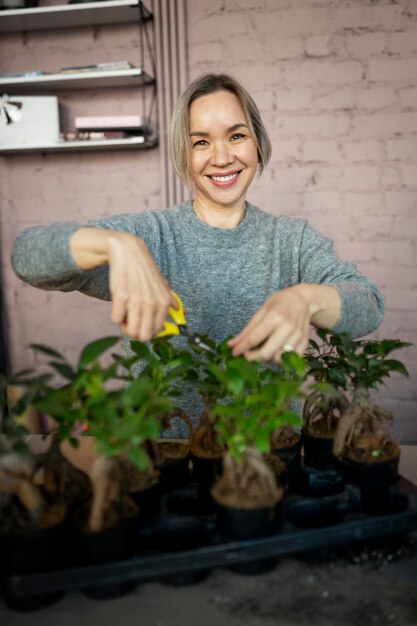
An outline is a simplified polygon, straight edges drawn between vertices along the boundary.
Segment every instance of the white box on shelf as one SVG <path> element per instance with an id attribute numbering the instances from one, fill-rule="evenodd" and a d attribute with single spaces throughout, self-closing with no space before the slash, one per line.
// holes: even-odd
<path id="1" fill-rule="evenodd" d="M 4 98 L 2 106 L 13 107 L 17 107 L 20 112 L 19 116 L 11 116 L 20 118 L 8 124 L 5 123 L 5 116 L 2 115 L 0 121 L 0 145 L 19 145 L 48 144 L 58 142 L 60 129 L 58 97 L 54 96 L 10 96 L 6 102 Z"/>

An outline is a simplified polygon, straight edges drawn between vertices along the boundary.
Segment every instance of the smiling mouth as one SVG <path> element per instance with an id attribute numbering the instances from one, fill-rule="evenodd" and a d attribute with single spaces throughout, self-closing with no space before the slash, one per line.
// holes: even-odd
<path id="1" fill-rule="evenodd" d="M 221 186 L 227 186 L 234 183 L 237 179 L 239 176 L 241 172 L 239 170 L 238 172 L 234 172 L 229 174 L 221 175 L 208 175 L 208 178 L 216 184 L 216 185 Z"/>

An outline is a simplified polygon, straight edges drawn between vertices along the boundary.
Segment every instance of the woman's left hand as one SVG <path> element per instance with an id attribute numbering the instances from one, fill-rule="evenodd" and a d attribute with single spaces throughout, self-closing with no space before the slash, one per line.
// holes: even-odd
<path id="1" fill-rule="evenodd" d="M 234 356 L 244 355 L 248 360 L 256 360 L 264 362 L 279 362 L 283 351 L 293 350 L 302 356 L 308 344 L 310 323 L 318 308 L 308 296 L 308 291 L 303 290 L 303 284 L 293 286 L 271 295 L 259 309 L 244 329 L 240 333 L 230 340 L 228 344 Z"/>

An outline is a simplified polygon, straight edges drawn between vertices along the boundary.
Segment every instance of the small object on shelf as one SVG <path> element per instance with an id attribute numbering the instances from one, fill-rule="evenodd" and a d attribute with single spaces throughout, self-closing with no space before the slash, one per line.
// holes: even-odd
<path id="1" fill-rule="evenodd" d="M 2 122 L 0 125 L 0 146 L 5 145 L 31 145 L 41 143 L 46 143 L 57 142 L 59 137 L 59 115 L 58 100 L 56 96 L 24 97 L 13 97 L 12 99 L 5 95 L 2 99 Z"/>
<path id="2" fill-rule="evenodd" d="M 0 0 L 0 10 L 12 10 L 30 8 L 37 7 L 39 3 L 38 0 Z"/>
<path id="3" fill-rule="evenodd" d="M 37 69 L 37 70 L 26 71 L 13 73 L 0 73 L 0 79 L 16 78 L 29 77 L 33 77 L 43 75 L 47 73 L 42 70 Z"/>
<path id="4" fill-rule="evenodd" d="M 92 131 L 96 130 L 100 131 L 109 130 L 125 130 L 134 131 L 141 134 L 150 134 L 150 123 L 148 119 L 141 115 L 121 115 L 119 116 L 79 116 L 75 118 L 75 128 L 78 130 Z"/>
<path id="5" fill-rule="evenodd" d="M 108 0 L 68 0 L 68 4 L 80 4 L 93 2 L 110 1 Z"/>
<path id="6" fill-rule="evenodd" d="M 127 132 L 123 131 L 71 131 L 67 132 L 60 132 L 60 140 L 65 141 L 88 141 L 95 140 L 118 139 L 132 137 L 132 133 Z"/>
<path id="7" fill-rule="evenodd" d="M 84 72 L 105 71 L 112 71 L 134 69 L 138 69 L 133 64 L 128 61 L 120 61 L 114 62 L 101 63 L 89 65 L 81 66 L 65 67 L 60 69 L 57 73 L 80 73 Z"/>

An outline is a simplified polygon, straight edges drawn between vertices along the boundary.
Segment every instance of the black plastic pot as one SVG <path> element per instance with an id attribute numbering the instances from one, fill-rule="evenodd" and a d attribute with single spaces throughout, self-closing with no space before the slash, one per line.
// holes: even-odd
<path id="1" fill-rule="evenodd" d="M 198 496 L 202 507 L 208 512 L 213 511 L 215 507 L 210 491 L 217 479 L 221 476 L 222 470 L 222 457 L 206 458 L 191 455 L 193 470 L 193 479 L 198 483 L 199 487 Z"/>
<path id="2" fill-rule="evenodd" d="M 332 452 L 334 442 L 334 438 L 325 438 L 313 437 L 303 432 L 302 439 L 304 450 L 304 456 L 303 461 L 306 466 L 323 470 L 339 470 L 339 464 Z"/>
<path id="3" fill-rule="evenodd" d="M 302 474 L 301 459 L 302 439 L 300 438 L 298 442 L 292 445 L 284 448 L 274 448 L 270 451 L 280 458 L 286 465 L 286 469 L 282 476 L 282 480 L 284 484 L 286 492 L 293 492 L 297 493 L 302 487 L 303 476 Z"/>
<path id="4" fill-rule="evenodd" d="M 149 518 L 154 516 L 160 511 L 160 500 L 162 493 L 161 484 L 158 482 L 148 488 L 128 493 L 129 497 L 138 505 L 141 518 Z"/>
<path id="5" fill-rule="evenodd" d="M 289 521 L 301 528 L 317 528 L 341 523 L 348 510 L 348 504 L 336 496 L 331 497 L 326 497 L 317 499 L 313 498 L 306 498 L 299 501 L 288 507 L 287 514 Z"/>
<path id="6" fill-rule="evenodd" d="M 210 543 L 217 528 L 217 521 L 214 515 L 210 516 L 203 516 L 198 497 L 198 491 L 192 487 L 167 494 L 163 500 L 163 513 L 153 521 L 152 530 L 152 539 L 159 550 L 171 552 L 187 550 L 194 550 Z M 209 573 L 210 569 L 199 569 L 201 570 L 184 571 L 171 575 L 165 576 L 160 579 L 165 584 L 178 587 L 196 584 L 206 578 Z"/>
<path id="7" fill-rule="evenodd" d="M 399 480 L 399 455 L 395 458 L 383 461 L 368 463 L 361 463 L 352 461 L 345 459 L 340 463 L 345 481 L 352 484 L 359 486 L 361 494 L 361 507 L 363 512 L 373 515 L 379 515 L 388 513 L 392 507 L 392 501 L 393 499 L 391 487 Z"/>
<path id="8" fill-rule="evenodd" d="M 268 536 L 277 531 L 281 521 L 281 506 L 279 505 L 257 509 L 240 509 L 226 506 L 216 503 L 218 514 L 220 532 L 225 536 L 234 540 L 242 540 L 255 539 Z M 254 575 L 264 573 L 273 569 L 276 565 L 278 559 L 274 557 L 269 559 L 255 560 L 247 563 L 231 566 L 229 570 L 246 575 Z"/>
<path id="9" fill-rule="evenodd" d="M 126 559 L 134 554 L 137 543 L 137 527 L 138 523 L 137 518 L 132 518 L 124 520 L 116 526 L 100 532 L 90 532 L 81 530 L 76 527 L 74 534 L 75 553 L 79 561 L 86 564 L 99 564 Z M 131 591 L 136 587 L 136 583 L 119 583 L 121 584 L 85 587 L 81 589 L 86 596 L 95 599 L 109 599 L 122 596 Z"/>
<path id="10" fill-rule="evenodd" d="M 165 463 L 158 468 L 160 472 L 159 480 L 162 492 L 164 493 L 180 489 L 187 486 L 189 484 L 191 476 L 189 466 L 190 458 L 188 454 L 182 458 L 165 460 Z"/>
<path id="11" fill-rule="evenodd" d="M 65 561 L 69 544 L 67 527 L 64 523 L 54 527 L 37 530 L 32 532 L 11 534 L 3 536 L 1 544 L 2 550 L 2 572 L 6 575 L 17 575 L 41 572 L 61 567 Z M 65 595 L 61 592 L 38 595 L 16 595 L 8 589 L 5 593 L 5 598 L 9 607 L 15 610 L 24 612 L 41 609 L 51 605 Z"/>

